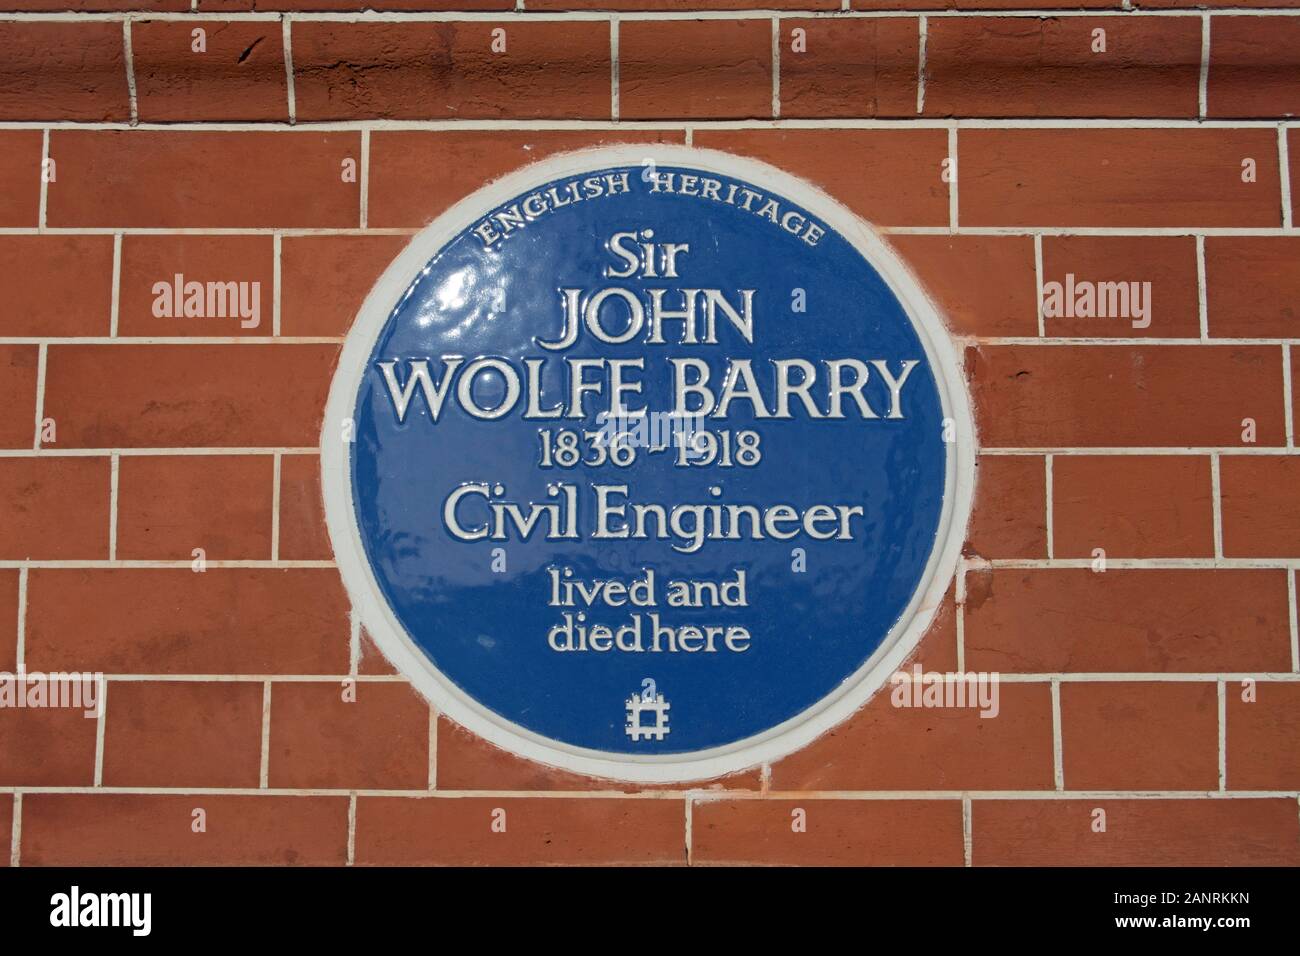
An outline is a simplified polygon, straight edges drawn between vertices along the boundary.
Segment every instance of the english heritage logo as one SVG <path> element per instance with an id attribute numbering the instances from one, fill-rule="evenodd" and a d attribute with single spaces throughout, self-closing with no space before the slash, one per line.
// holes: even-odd
<path id="1" fill-rule="evenodd" d="M 883 685 L 923 634 L 954 572 L 970 504 L 974 447 L 965 386 L 941 323 L 909 275 L 865 225 L 814 187 L 763 164 L 685 147 L 617 147 L 570 154 L 528 167 L 461 202 L 413 240 L 372 291 L 344 348 L 321 438 L 328 524 L 342 574 L 364 622 L 394 664 L 449 716 L 502 747 L 557 766 L 599 776 L 648 781 L 706 778 L 781 756 L 835 725 Z"/>

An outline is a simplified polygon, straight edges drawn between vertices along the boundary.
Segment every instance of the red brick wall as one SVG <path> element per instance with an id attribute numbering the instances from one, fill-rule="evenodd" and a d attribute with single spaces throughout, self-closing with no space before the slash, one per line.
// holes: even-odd
<path id="1" fill-rule="evenodd" d="M 576 0 L 380 0 L 376 14 L 344 0 L 0 0 L 0 169 L 0 670 L 92 670 L 110 675 L 104 713 L 0 709 L 0 860 L 16 864 L 730 862 L 1003 864 L 1300 863 L 1300 687 L 1295 578 L 1300 562 L 1300 455 L 1295 444 L 1300 352 L 1300 234 L 1294 200 L 1300 160 L 1300 2 L 1083 1 L 1057 12 L 1033 0 L 804 0 Z M 634 788 L 553 771 L 498 751 L 437 715 L 387 666 L 352 619 L 323 526 L 315 445 L 332 366 L 362 295 L 410 234 L 464 194 L 525 162 L 565 149 L 615 141 L 684 142 L 759 157 L 816 182 L 884 232 L 934 296 L 965 356 L 981 441 L 975 513 L 953 595 L 918 652 L 926 668 L 1001 671 L 1001 715 L 893 708 L 882 694 L 835 732 L 783 761 L 702 786 Z M 261 282 L 261 325 L 153 317 L 151 284 L 174 274 Z M 1066 276 L 1152 282 L 1152 324 L 1041 315 L 1039 289 Z M 806 810 L 807 833 L 791 832 L 792 809 Z M 508 812 L 507 833 L 490 830 L 496 808 Z M 491 53 L 493 30 L 505 29 L 507 52 Z M 193 548 L 205 549 L 206 572 L 191 571 Z"/>

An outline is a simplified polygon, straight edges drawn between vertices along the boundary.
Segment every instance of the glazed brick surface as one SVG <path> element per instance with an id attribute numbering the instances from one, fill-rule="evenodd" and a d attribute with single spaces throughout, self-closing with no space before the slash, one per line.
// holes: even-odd
<path id="1" fill-rule="evenodd" d="M 98 710 L 0 708 L 0 865 L 1298 865 L 1300 854 L 1300 639 L 1296 621 L 1300 542 L 1300 0 L 1074 0 L 0 0 L 0 532 L 0 669 L 102 672 Z M 719 779 L 647 787 L 557 770 L 502 750 L 440 714 L 383 658 L 350 604 L 326 529 L 319 471 L 323 408 L 342 345 L 370 288 L 417 231 L 483 185 L 537 160 L 589 146 L 685 144 L 765 161 L 818 186 L 875 229 L 937 307 L 964 367 L 977 429 L 974 505 L 956 578 L 906 667 L 1000 675 L 998 712 L 895 707 L 888 685 L 847 720 L 800 750 Z M 187 311 L 190 284 L 230 286 L 220 309 Z"/>

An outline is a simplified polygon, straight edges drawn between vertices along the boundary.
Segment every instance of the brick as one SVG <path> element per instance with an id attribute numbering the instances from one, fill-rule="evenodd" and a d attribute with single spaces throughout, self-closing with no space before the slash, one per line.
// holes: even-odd
<path id="1" fill-rule="evenodd" d="M 761 4 L 753 0 L 529 0 L 528 9 L 534 11 L 600 10 L 623 11 L 659 11 L 664 12 L 718 10 L 749 10 L 757 8 L 775 10 L 840 10 L 839 0 L 762 0 Z"/>
<path id="2" fill-rule="evenodd" d="M 88 670 L 116 674 L 344 674 L 348 668 L 349 604 L 335 569 L 239 569 L 210 567 L 201 574 L 187 568 L 71 569 L 34 569 L 29 573 L 26 646 L 28 667 L 41 670 Z"/>
<path id="3" fill-rule="evenodd" d="M 946 130 L 829 130 L 814 129 L 698 130 L 693 137 L 696 146 L 744 154 L 767 162 L 812 181 L 868 221 L 878 226 L 925 225 L 948 225 L 948 186 L 940 178 L 942 160 L 948 155 Z M 932 178 L 917 171 L 933 170 Z"/>
<path id="4" fill-rule="evenodd" d="M 108 236 L 36 235 L 9 235 L 0 237 L 0 300 L 5 306 L 0 312 L 0 335 L 19 337 L 107 335 L 109 331 L 113 275 L 113 238 Z"/>
<path id="5" fill-rule="evenodd" d="M 1062 762 L 1065 788 L 1073 790 L 1215 790 L 1218 783 L 1218 714 L 1217 689 L 1214 683 L 1161 682 L 1083 683 L 1062 683 L 1061 689 Z"/>
<path id="6" fill-rule="evenodd" d="M 155 456 L 123 456 L 119 461 L 117 556 L 122 559 L 191 560 L 194 549 L 202 549 L 206 560 L 266 560 L 271 558 L 274 459 L 268 455 L 237 455 Z"/>
<path id="7" fill-rule="evenodd" d="M 647 785 L 592 777 L 564 771 L 526 759 L 496 747 L 444 717 L 439 716 L 437 724 L 437 790 L 578 791 L 622 791 L 626 792 L 676 789 L 677 785 Z M 762 786 L 758 769 L 752 769 L 711 781 L 690 783 L 690 789 L 745 790 L 757 791 Z"/>
<path id="8" fill-rule="evenodd" d="M 246 11 L 252 9 L 260 11 L 314 11 L 337 12 L 395 11 L 431 12 L 452 11 L 487 11 L 515 9 L 516 0 L 199 0 L 199 10 L 206 12 Z"/>
<path id="9" fill-rule="evenodd" d="M 13 795 L 0 796 L 0 866 L 11 866 L 12 825 L 15 802 L 18 798 Z"/>
<path id="10" fill-rule="evenodd" d="M 190 0 L 4 0 L 2 6 L 5 11 L 36 12 L 108 12 L 131 11 L 158 12 L 178 12 L 190 10 Z"/>
<path id="11" fill-rule="evenodd" d="M 1300 113 L 1300 21 L 1293 17 L 1247 17 L 1227 16 L 1212 18 L 1210 32 L 1210 54 L 1207 78 L 1207 115 L 1214 117 L 1292 117 Z"/>
<path id="12" fill-rule="evenodd" d="M 983 447 L 1050 447 L 1137 446 L 1154 447 L 1241 446 L 1244 418 L 1256 420 L 1258 446 L 1281 445 L 1285 442 L 1280 356 L 1276 348 L 1257 346 L 1084 346 L 986 346 L 967 350 L 967 373 L 976 406 L 976 422 Z"/>
<path id="13" fill-rule="evenodd" d="M 958 667 L 956 621 L 955 580 L 935 610 L 934 615 L 916 648 L 902 666 L 908 669 L 919 663 L 925 670 L 956 671 Z"/>
<path id="14" fill-rule="evenodd" d="M 561 152 L 602 145 L 631 142 L 683 142 L 683 133 L 672 131 L 633 131 L 620 129 L 607 131 L 377 131 L 371 134 L 369 211 L 369 225 L 376 228 L 421 226 L 486 183 L 517 168 Z"/>
<path id="15" fill-rule="evenodd" d="M 292 42 L 297 121 L 378 118 L 407 119 L 498 118 L 610 118 L 611 110 L 610 28 L 602 21 L 510 21 L 353 23 L 302 20 L 294 23 Z M 499 52 L 493 47 L 500 35 L 496 31 L 505 31 L 505 50 Z"/>
<path id="16" fill-rule="evenodd" d="M 1220 461 L 1221 501 L 1224 555 L 1228 557 L 1283 557 L 1300 556 L 1300 456 L 1221 456 Z"/>
<path id="17" fill-rule="evenodd" d="M 1097 9 L 1116 8 L 1121 5 L 1115 0 L 1048 0 L 962 0 L 852 0 L 852 9 L 871 11 L 883 9 L 942 10 L 960 9 L 973 11 L 1061 9 Z M 1186 0 L 1177 0 L 1179 6 Z"/>
<path id="18" fill-rule="evenodd" d="M 960 221 L 963 226 L 1202 227 L 1273 227 L 1281 225 L 1276 132 L 1262 129 L 1128 129 L 964 129 L 959 132 Z M 1256 182 L 1242 182 L 1244 159 L 1256 160 Z"/>
<path id="19" fill-rule="evenodd" d="M 1277 671 L 1290 669 L 1287 579 L 1282 570 L 1110 569 L 1102 574 L 1086 569 L 993 569 L 966 574 L 965 632 L 966 668 L 977 670 L 1034 673 L 1180 673 Z"/>
<path id="20" fill-rule="evenodd" d="M 1091 558 L 1095 549 L 1102 548 L 1108 558 L 1212 557 L 1214 553 L 1213 502 L 1210 461 L 1207 457 L 1179 456 L 1065 456 L 1053 458 L 1054 556 L 1058 558 Z"/>
<path id="21" fill-rule="evenodd" d="M 1206 2 L 1196 5 L 1212 9 L 1221 9 L 1226 8 L 1247 10 L 1254 9 L 1280 9 L 1300 7 L 1300 0 L 1206 0 Z M 1186 6 L 1186 0 L 1148 0 L 1145 6 L 1154 9 Z"/>
<path id="22" fill-rule="evenodd" d="M 1295 264 L 1300 260 L 1300 237 L 1269 236 L 1265 237 L 1206 237 L 1205 248 L 1208 329 L 1211 337 L 1300 337 L 1300 273 Z"/>
<path id="23" fill-rule="evenodd" d="M 174 682 L 122 681 L 112 683 L 107 709 L 103 763 L 103 785 L 117 787 L 205 787 L 256 788 L 259 781 L 263 691 L 261 682 Z"/>
<path id="24" fill-rule="evenodd" d="M 820 866 L 961 866 L 963 857 L 961 801 L 954 800 L 910 801 L 899 800 L 767 800 L 695 801 L 692 810 L 692 862 L 708 864 L 750 864 Z M 794 833 L 795 809 L 804 810 L 807 831 Z"/>
<path id="25" fill-rule="evenodd" d="M 1044 283 L 1060 283 L 1062 314 L 1043 315 L 1046 336 L 1200 338 L 1196 242 L 1194 237 L 1046 236 L 1042 239 Z M 1097 297 L 1094 313 L 1105 300 L 1108 317 L 1078 315 L 1080 283 L 1092 283 L 1084 287 Z M 1137 287 L 1147 311 L 1145 317 L 1138 317 L 1131 285 L 1127 294 L 1116 291 L 1116 308 L 1104 283 L 1151 283 Z M 1076 290 L 1070 309 L 1064 309 L 1070 288 Z M 1134 322 L 1150 323 L 1139 329 Z"/>
<path id="26" fill-rule="evenodd" d="M 394 675 L 399 672 L 391 665 L 365 629 L 361 626 L 359 637 L 359 648 L 358 673 L 362 675 Z"/>
<path id="27" fill-rule="evenodd" d="M 972 804 L 972 863 L 977 866 L 1259 866 L 1296 865 L 1300 860 L 1299 835 L 1295 799 L 1092 799 L 1082 800 L 975 800 Z M 1106 832 L 1093 832 L 1094 809 L 1105 810 Z"/>
<path id="28" fill-rule="evenodd" d="M 1201 25 L 1199 17 L 1134 18 L 1114 16 L 1047 18 L 1009 17 L 936 17 L 927 24 L 925 114 L 935 116 L 988 117 L 1194 117 L 1198 114 Z M 1105 52 L 1094 52 L 1094 30 L 1105 32 Z"/>
<path id="29" fill-rule="evenodd" d="M 305 447 L 317 445 L 324 404 L 338 349 L 335 345 L 112 345 L 51 346 L 46 381 L 45 413 L 57 421 L 60 447 L 191 447 L 208 446 Z"/>
<path id="30" fill-rule="evenodd" d="M 1230 681 L 1225 684 L 1225 707 L 1226 729 L 1225 743 L 1226 785 L 1229 789 L 1265 790 L 1294 790 L 1300 787 L 1300 683 L 1259 681 L 1253 683 L 1254 701 L 1243 700 L 1245 690 L 1241 682 Z"/>
<path id="31" fill-rule="evenodd" d="M 658 21 L 624 20 L 619 26 L 619 117 L 625 119 L 772 118 L 772 26 L 768 20 L 749 19 L 745 20 Z"/>
<path id="32" fill-rule="evenodd" d="M 1037 315 L 1034 242 L 1030 236 L 978 236 L 892 235 L 889 242 L 913 271 L 937 306 L 953 335 L 996 336 L 1037 336 Z"/>
<path id="33" fill-rule="evenodd" d="M 176 337 L 181 336 L 269 336 L 273 333 L 274 253 L 272 236 L 127 235 L 123 237 L 118 335 L 126 336 Z M 179 303 L 176 295 L 177 276 L 181 276 Z M 186 311 L 201 311 L 203 315 L 186 315 Z"/>
<path id="34" fill-rule="evenodd" d="M 333 551 L 327 532 L 320 481 L 320 460 L 318 455 L 286 455 L 281 457 L 280 492 L 280 524 L 279 557 L 284 560 L 333 560 Z"/>
<path id="35" fill-rule="evenodd" d="M 681 799 L 599 798 L 454 798 L 361 797 L 356 804 L 356 863 L 371 865 L 542 865 L 575 864 L 661 865 L 685 863 L 685 811 Z M 492 832 L 493 813 L 499 809 L 505 811 L 506 832 Z"/>
<path id="36" fill-rule="evenodd" d="M 914 117 L 916 109 L 919 30 L 916 18 L 871 18 L 832 21 L 827 19 L 785 19 L 780 22 L 780 113 L 783 118 L 812 117 Z M 796 41 L 795 29 L 804 32 Z"/>
<path id="37" fill-rule="evenodd" d="M 992 558 L 1046 558 L 1046 484 L 1044 459 L 1040 456 L 1006 456 L 980 455 L 977 465 L 974 505 L 965 550 L 966 554 Z"/>
<path id="38" fill-rule="evenodd" d="M 367 294 L 385 269 L 411 240 L 409 236 L 378 235 L 348 236 L 292 236 L 283 238 L 281 249 L 281 334 L 288 336 L 343 336 L 348 332 Z"/>
<path id="39" fill-rule="evenodd" d="M 999 684 L 999 710 L 995 716 L 981 717 L 979 708 L 930 708 L 893 706 L 894 687 L 887 683 L 860 712 L 809 746 L 772 766 L 772 789 L 779 791 L 808 790 L 1007 790 L 1051 789 L 1053 785 L 1052 724 L 1050 689 L 1047 684 Z M 909 759 L 899 761 L 898 754 L 906 752 Z"/>
<path id="40" fill-rule="evenodd" d="M 0 555 L 1 560 L 104 560 L 108 558 L 109 527 L 110 463 L 108 457 L 0 457 Z"/>
<path id="41" fill-rule="evenodd" d="M 0 786 L 28 787 L 41 786 L 88 786 L 94 782 L 97 719 L 85 716 L 85 708 L 59 707 L 30 708 L 0 707 Z"/>
<path id="42" fill-rule="evenodd" d="M 0 570 L 0 671 L 14 672 L 16 668 L 17 640 L 17 620 L 19 604 L 19 582 L 20 572 L 16 569 Z"/>
<path id="43" fill-rule="evenodd" d="M 205 865 L 224 866 L 345 865 L 347 856 L 349 802 L 346 796 L 282 796 L 123 794 L 26 794 L 23 803 L 22 864 L 40 866 L 134 866 Z M 195 809 L 203 809 L 206 832 L 194 833 Z"/>
<path id="44" fill-rule="evenodd" d="M 50 133 L 50 153 L 57 163 L 58 180 L 49 186 L 48 219 L 51 226 L 190 228 L 355 227 L 359 217 L 359 189 L 357 181 L 344 181 L 344 160 L 360 161 L 360 134 L 355 132 L 294 132 L 56 130 Z"/>
<path id="45" fill-rule="evenodd" d="M 88 22 L 0 21 L 0 120 L 94 121 L 99 122 L 124 121 L 131 117 L 121 24 L 110 21 Z"/>
<path id="46" fill-rule="evenodd" d="M 0 130 L 0 227 L 33 227 L 39 225 L 43 143 L 43 133 L 39 130 Z"/>
<path id="47" fill-rule="evenodd" d="M 274 685 L 271 700 L 269 784 L 274 788 L 427 789 L 429 770 L 429 706 L 408 684 L 393 682 L 312 683 L 285 682 Z"/>
<path id="48" fill-rule="evenodd" d="M 1300 134 L 1294 127 L 1287 131 L 1289 177 L 1289 182 L 1294 183 L 1300 182 Z M 1292 194 L 1291 206 L 1292 212 L 1292 223 L 1300 221 L 1300 190 Z"/>
<path id="49" fill-rule="evenodd" d="M 0 345 L 0 405 L 9 411 L 0 418 L 0 448 L 31 448 L 35 437 L 35 410 L 38 364 L 38 347 L 33 345 Z"/>
<path id="50" fill-rule="evenodd" d="M 227 22 L 207 20 L 203 21 L 138 21 L 132 24 L 132 47 L 139 119 L 145 122 L 192 121 L 288 121 L 288 97 L 281 23 L 277 21 L 247 21 Z M 202 51 L 194 51 L 196 29 L 204 31 Z"/>

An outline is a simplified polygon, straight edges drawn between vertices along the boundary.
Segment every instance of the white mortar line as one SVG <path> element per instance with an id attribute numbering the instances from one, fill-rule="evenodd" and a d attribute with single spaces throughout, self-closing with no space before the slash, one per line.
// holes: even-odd
<path id="1" fill-rule="evenodd" d="M 40 166 L 40 180 L 38 224 L 35 231 L 40 233 L 45 230 L 47 222 L 49 175 L 51 162 L 50 153 L 50 130 L 47 128 L 42 131 L 42 158 Z"/>
<path id="2" fill-rule="evenodd" d="M 271 545 L 271 561 L 279 561 L 280 537 L 280 518 L 282 467 L 282 456 L 278 452 L 273 455 L 273 471 Z"/>
<path id="3" fill-rule="evenodd" d="M 926 85 L 926 58 L 928 27 L 926 15 L 921 15 L 918 19 L 918 62 L 916 112 L 918 116 L 924 113 Z"/>
<path id="4" fill-rule="evenodd" d="M 1218 767 L 1218 788 L 1221 792 L 1226 790 L 1226 695 L 1225 682 L 1221 680 L 1217 682 L 1217 721 L 1218 741 L 1217 745 Z"/>
<path id="5" fill-rule="evenodd" d="M 122 20 L 124 59 L 128 89 L 130 125 L 135 127 L 139 122 L 137 86 L 135 77 L 133 60 L 132 19 L 128 16 Z"/>
<path id="6" fill-rule="evenodd" d="M 684 801 L 684 833 L 686 860 L 688 866 L 693 864 L 693 798 L 688 794 Z"/>
<path id="7" fill-rule="evenodd" d="M 1209 340 L 1207 271 L 1204 235 L 1196 235 L 1196 244 L 1197 287 L 1198 299 L 1198 319 L 1201 341 Z"/>
<path id="8" fill-rule="evenodd" d="M 617 121 L 620 117 L 620 76 L 619 53 L 619 21 L 617 17 L 610 17 L 610 28 L 611 86 L 611 119 Z"/>
<path id="9" fill-rule="evenodd" d="M 272 236 L 278 234 L 288 237 L 327 236 L 413 236 L 421 230 L 417 227 L 379 227 L 366 229 L 355 227 L 290 228 L 270 227 L 96 227 L 90 226 L 68 227 L 11 226 L 0 228 L 0 235 L 29 235 L 110 236 L 118 234 L 137 236 Z M 1104 227 L 1062 226 L 966 226 L 934 225 L 918 226 L 895 225 L 876 227 L 876 231 L 884 235 L 981 236 L 1000 236 L 1023 237 L 1039 234 L 1049 236 L 1141 237 L 1188 236 L 1193 227 L 1142 227 L 1126 226 Z M 1276 227 L 1196 227 L 1201 234 L 1208 237 L 1275 237 L 1300 235 L 1300 229 Z M 690 142 L 693 127 L 673 127 Z M 634 130 L 632 125 L 617 128 L 622 131 Z"/>
<path id="10" fill-rule="evenodd" d="M 937 18 L 1058 18 L 1083 17 L 1095 19 L 1192 18 L 1204 11 L 1193 4 L 1167 9 L 1082 9 L 1038 8 L 978 10 L 966 7 L 945 10 L 905 7 L 876 10 L 851 10 L 848 0 L 842 0 L 839 10 L 798 10 L 757 7 L 741 10 L 527 11 L 520 3 L 512 10 L 470 11 L 293 11 L 293 20 L 350 23 L 403 22 L 501 22 L 508 25 L 531 21 L 605 21 L 616 15 L 622 19 L 647 21 L 664 20 L 748 19 L 877 19 L 924 15 Z M 170 21 L 277 21 L 286 15 L 280 12 L 228 11 L 40 12 L 0 12 L 2 21 L 116 21 L 128 18 Z M 1267 18 L 1271 17 L 1296 18 L 1300 11 L 1292 7 L 1265 7 L 1254 9 L 1214 9 L 1213 17 Z"/>
<path id="11" fill-rule="evenodd" d="M 291 30 L 290 19 L 287 14 L 279 14 L 282 26 L 282 39 L 284 63 L 286 75 L 286 86 L 288 121 L 291 126 L 296 124 L 296 101 L 294 73 L 291 44 Z"/>
<path id="12" fill-rule="evenodd" d="M 24 560 L 0 560 L 0 568 L 11 569 L 25 566 L 38 569 L 113 570 L 140 569 L 174 570 L 191 568 L 191 560 Z M 274 570 L 301 569 L 333 569 L 337 566 L 332 560 L 310 561 L 288 560 L 275 561 L 254 559 L 244 560 L 205 561 L 208 569 L 251 569 Z"/>
<path id="13" fill-rule="evenodd" d="M 893 790 L 887 791 L 830 790 L 818 791 L 774 791 L 767 796 L 754 790 L 699 791 L 690 789 L 641 791 L 611 790 L 560 791 L 471 789 L 450 791 L 402 790 L 356 790 L 313 788 L 175 788 L 153 787 L 0 787 L 0 793 L 101 795 L 186 796 L 301 797 L 312 796 L 345 798 L 355 793 L 359 798 L 390 797 L 418 800 L 469 800 L 487 798 L 518 799 L 669 801 L 690 800 L 704 802 L 764 800 L 936 801 L 940 802 L 959 801 L 967 795 L 973 800 L 1063 801 L 1092 799 L 1105 800 L 1228 800 L 1297 799 L 1300 795 L 1296 790 L 1251 790 L 1075 791 L 1036 790 L 1008 791 Z"/>
<path id="14" fill-rule="evenodd" d="M 110 338 L 117 338 L 120 322 L 120 291 L 122 267 L 123 233 L 117 231 L 113 237 L 112 285 L 111 290 L 110 315 Z"/>
<path id="15" fill-rule="evenodd" d="M 1295 448 L 1294 419 L 1294 387 L 1292 375 L 1291 348 L 1290 344 L 1282 344 L 1282 353 L 1284 416 L 1287 444 L 1289 448 Z"/>
<path id="16" fill-rule="evenodd" d="M 428 768 L 427 789 L 432 791 L 437 789 L 437 775 L 438 711 L 430 704 L 428 708 Z"/>
<path id="17" fill-rule="evenodd" d="M 1205 119 L 1156 117 L 1134 118 L 1060 117 L 934 118 L 850 118 L 718 119 L 693 121 L 717 130 L 756 129 L 908 130 L 921 129 L 965 129 L 1094 131 L 1137 130 L 1193 130 L 1216 129 L 1263 132 L 1277 130 L 1279 119 Z M 683 120 L 638 119 L 626 125 L 612 120 L 584 119 L 487 119 L 483 118 L 403 119 L 361 119 L 313 121 L 293 125 L 286 121 L 220 121 L 140 122 L 138 128 L 158 131 L 321 132 L 359 131 L 366 128 L 378 131 L 498 130 L 503 131 L 542 130 L 682 129 Z M 128 130 L 134 128 L 126 121 L 0 120 L 0 130 L 25 129 Z M 1290 129 L 1300 128 L 1300 119 L 1280 121 Z"/>
<path id="18" fill-rule="evenodd" d="M 38 350 L 38 361 L 35 406 L 35 427 L 32 449 L 34 451 L 41 449 L 41 433 L 44 414 L 44 397 L 48 358 L 48 344 L 40 343 Z"/>
<path id="19" fill-rule="evenodd" d="M 955 604 L 955 626 L 957 646 L 956 650 L 957 668 L 959 672 L 965 673 L 965 625 L 964 618 L 967 593 L 966 577 L 967 567 L 963 561 L 956 571 L 955 590 L 954 594 Z"/>
<path id="20" fill-rule="evenodd" d="M 43 448 L 38 451 L 27 449 L 0 449 L 0 457 L 106 457 L 111 455 L 128 456 L 145 456 L 268 455 L 278 452 L 289 455 L 319 455 L 318 447 L 185 447 L 165 448 L 87 448 L 83 449 L 65 448 Z"/>
<path id="21" fill-rule="evenodd" d="M 1051 692 L 1053 745 L 1054 784 L 1057 791 L 1064 791 L 1062 729 L 1060 691 L 1060 681 L 1054 679 L 1050 684 Z"/>
<path id="22" fill-rule="evenodd" d="M 117 548 L 119 513 L 120 465 L 120 456 L 115 454 L 110 457 L 110 493 L 109 526 L 109 561 L 117 561 Z"/>
<path id="23" fill-rule="evenodd" d="M 0 228 L 0 235 L 36 235 L 40 234 L 84 236 L 108 235 L 195 236 L 269 236 L 278 234 L 288 237 L 317 236 L 412 236 L 420 231 L 418 227 L 385 227 L 368 229 L 355 227 L 303 228 L 259 227 L 228 228 L 216 227 L 139 228 L 114 226 L 110 227 L 4 227 Z"/>
<path id="24" fill-rule="evenodd" d="M 972 803 L 968 793 L 963 793 L 962 798 L 963 857 L 964 866 L 968 867 L 972 866 Z"/>
<path id="25" fill-rule="evenodd" d="M 347 855 L 346 865 L 351 866 L 355 865 L 355 844 L 356 822 L 357 798 L 356 792 L 352 792 L 349 797 L 348 818 Z"/>
<path id="26" fill-rule="evenodd" d="M 259 789 L 267 789 L 269 785 L 269 755 L 270 733 L 270 718 L 272 683 L 269 679 L 263 682 L 263 694 L 262 701 L 263 709 L 261 729 L 260 752 Z"/>
<path id="27" fill-rule="evenodd" d="M 102 787 L 103 779 L 104 754 L 108 689 L 107 680 L 100 681 L 97 716 L 94 774 L 94 788 Z"/>
<path id="28" fill-rule="evenodd" d="M 772 117 L 777 120 L 780 116 L 780 71 L 781 67 L 780 50 L 781 34 L 780 29 L 781 23 L 779 18 L 773 17 L 771 21 L 771 51 Z"/>
<path id="29" fill-rule="evenodd" d="M 1054 505 L 1054 475 L 1053 471 L 1054 463 L 1052 454 L 1048 454 L 1044 456 L 1045 466 L 1045 511 L 1047 555 L 1049 559 L 1054 559 L 1054 521 L 1053 517 Z"/>
<path id="30" fill-rule="evenodd" d="M 1101 456 L 1142 455 L 1208 455 L 1212 453 L 1228 456 L 1272 455 L 1279 456 L 1294 454 L 1295 450 L 1281 445 L 1271 446 L 993 446 L 979 448 L 980 455 L 1039 456 L 1047 454 Z M 133 456 L 269 455 L 279 452 L 285 455 L 319 455 L 319 448 L 315 446 L 204 446 L 171 446 L 157 448 L 135 447 L 103 448 L 66 448 L 44 447 L 38 451 L 31 449 L 0 449 L 0 457 L 106 457 L 110 455 Z"/>
<path id="31" fill-rule="evenodd" d="M 273 255 L 272 296 L 272 337 L 279 339 L 281 328 L 282 269 L 282 235 L 276 231 L 272 236 Z"/>
<path id="32" fill-rule="evenodd" d="M 361 150 L 360 196 L 360 211 L 359 224 L 361 229 L 366 229 L 368 222 L 368 201 L 370 170 L 370 129 L 362 129 Z"/>
<path id="33" fill-rule="evenodd" d="M 1108 558 L 1107 565 L 1109 569 L 1132 570 L 1281 570 L 1291 568 L 1300 568 L 1300 558 L 1290 557 L 1266 558 Z M 1091 569 L 1093 559 L 1087 558 L 1018 559 L 981 559 L 981 567 L 997 569 L 1001 568 L 1027 570 Z"/>
<path id="34" fill-rule="evenodd" d="M 1216 560 L 1224 559 L 1223 544 L 1223 530 L 1220 463 L 1218 453 L 1211 453 L 1210 458 L 1212 489 L 1214 551 Z"/>
<path id="35" fill-rule="evenodd" d="M 1201 13 L 1201 46 L 1198 91 L 1199 117 L 1203 119 L 1207 117 L 1208 93 L 1208 77 L 1210 62 L 1211 38 L 1210 34 L 1211 26 L 1209 12 Z"/>
<path id="36" fill-rule="evenodd" d="M 1044 280 L 1043 251 L 1043 237 L 1041 233 L 1035 233 L 1033 237 L 1035 265 L 1036 301 L 1037 329 L 1039 338 L 1046 336 L 1044 307 L 1043 302 Z"/>
<path id="37" fill-rule="evenodd" d="M 1280 180 L 1282 212 L 1282 227 L 1289 229 L 1293 227 L 1293 221 L 1287 129 L 1284 124 L 1278 124 L 1278 135 L 1279 173 Z"/>
<path id="38" fill-rule="evenodd" d="M 11 827 L 11 842 L 9 866 L 15 868 L 20 866 L 22 803 L 23 794 L 20 790 L 13 793 L 13 799 Z"/>
<path id="39" fill-rule="evenodd" d="M 26 613 L 29 571 L 24 567 L 19 569 L 18 588 L 18 597 L 15 669 L 19 672 L 25 671 L 25 643 Z"/>
<path id="40" fill-rule="evenodd" d="M 1263 672 L 1117 672 L 1081 672 L 999 672 L 999 678 L 1003 683 L 1041 684 L 1056 681 L 1062 683 L 1107 683 L 1154 682 L 1177 683 L 1185 682 L 1204 683 L 1216 680 L 1252 680 L 1294 684 L 1300 680 L 1300 674 L 1295 671 Z M 358 683 L 410 683 L 402 674 L 353 675 L 344 673 L 310 674 L 192 674 L 154 672 L 145 674 L 104 673 L 104 678 L 115 682 L 230 683 L 333 683 L 349 678 Z"/>
<path id="41" fill-rule="evenodd" d="M 1298 624 L 1296 576 L 1294 571 L 1287 574 L 1288 584 L 1289 618 L 1292 671 L 1300 675 L 1300 624 Z"/>
<path id="42" fill-rule="evenodd" d="M 269 333 L 259 335 L 154 337 L 148 336 L 73 336 L 47 339 L 42 337 L 0 337 L 0 344 L 51 344 L 110 345 L 126 347 L 132 346 L 165 345 L 302 345 L 341 344 L 346 340 L 342 337 L 276 337 Z"/>
<path id="43" fill-rule="evenodd" d="M 960 165 L 958 159 L 958 134 L 955 126 L 949 126 L 948 131 L 948 157 L 950 161 L 949 170 L 951 181 L 949 185 L 949 226 L 955 230 L 959 225 L 959 213 L 958 186 L 960 175 Z"/>

